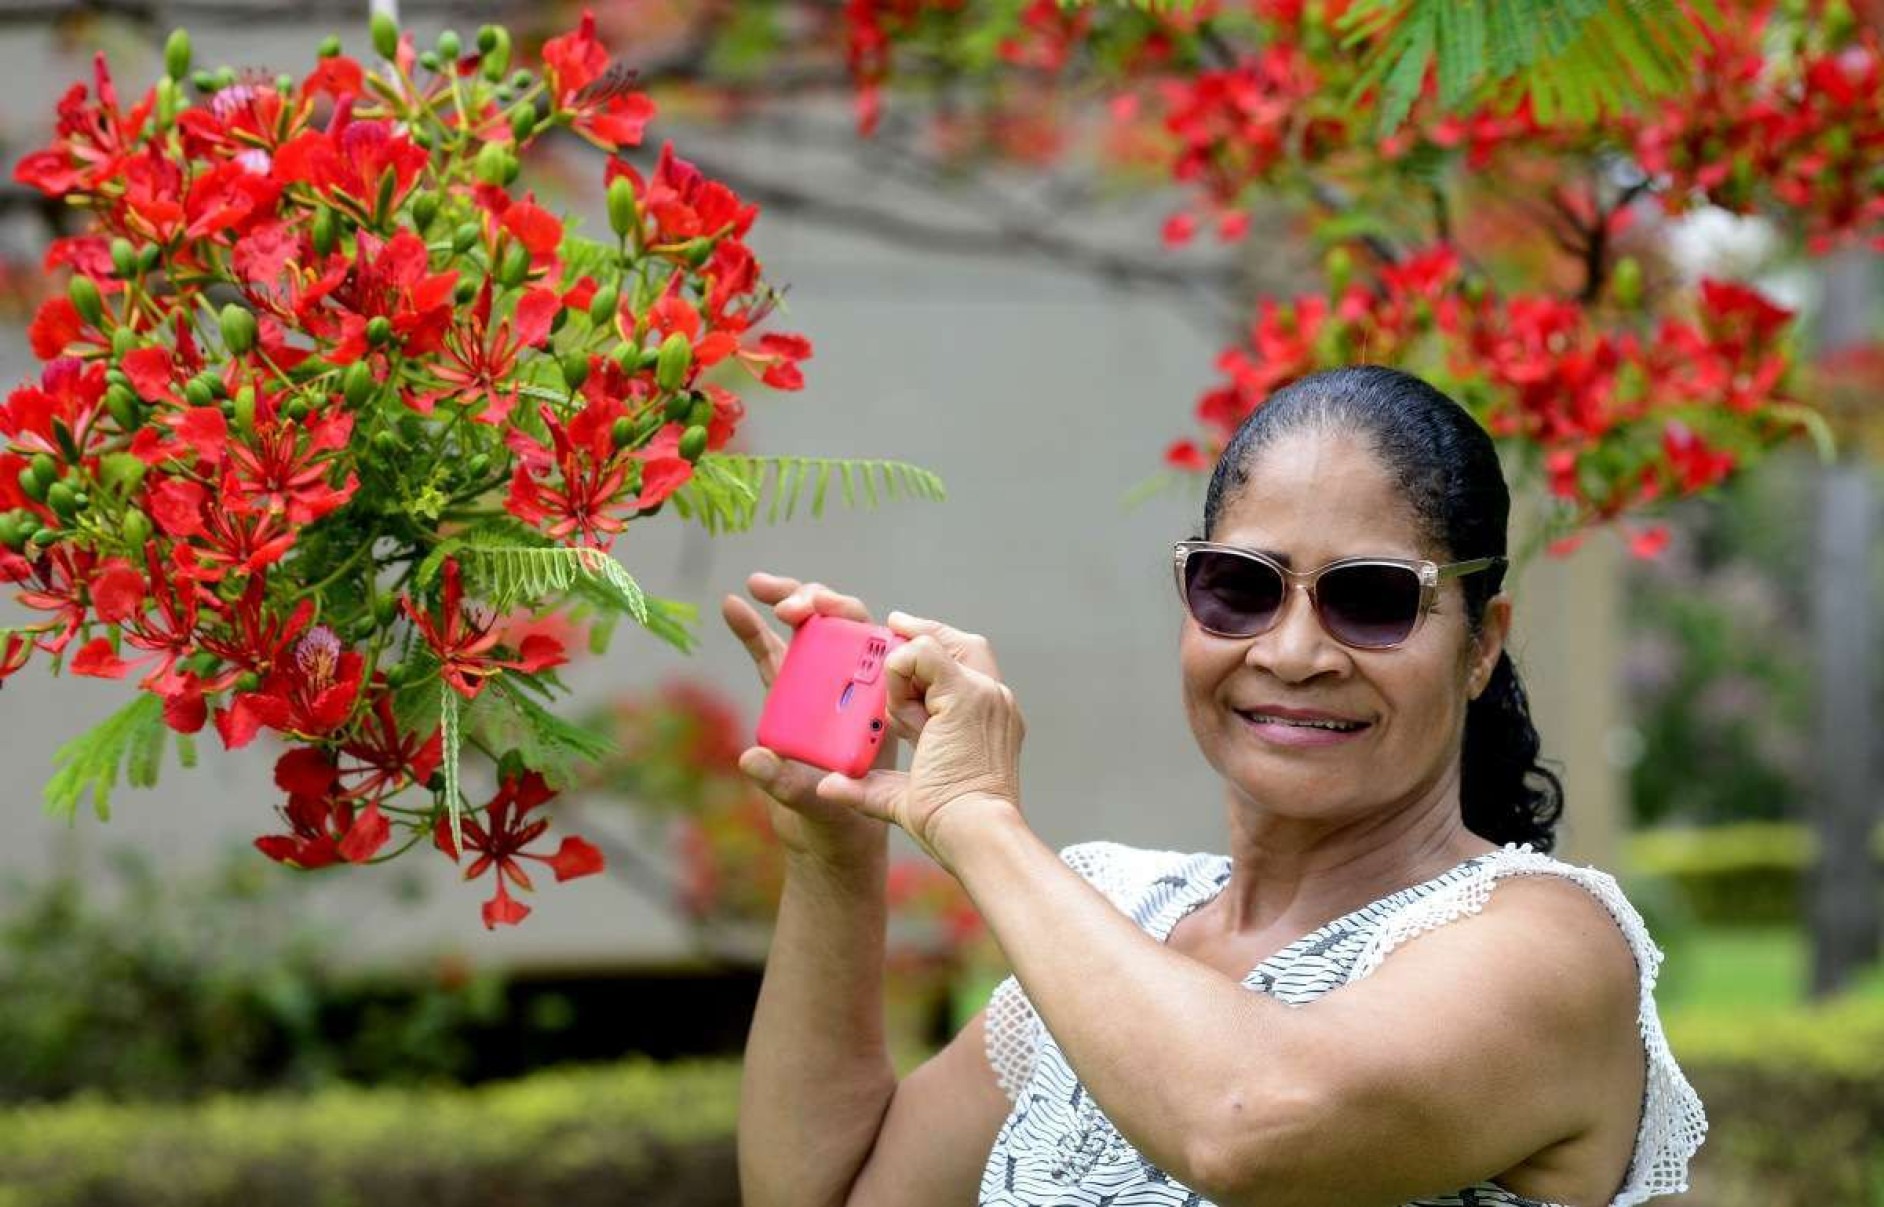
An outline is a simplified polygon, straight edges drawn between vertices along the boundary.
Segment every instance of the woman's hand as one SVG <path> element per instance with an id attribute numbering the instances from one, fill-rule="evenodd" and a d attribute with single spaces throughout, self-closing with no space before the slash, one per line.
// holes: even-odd
<path id="1" fill-rule="evenodd" d="M 783 758 L 764 746 L 753 746 L 740 755 L 739 768 L 767 792 L 771 826 L 786 850 L 838 864 L 851 863 L 885 842 L 884 822 L 818 796 L 816 786 L 826 772 L 801 761 Z M 756 572 L 747 579 L 747 589 L 755 599 L 770 606 L 777 619 L 795 629 L 813 614 L 834 615 L 867 623 L 872 619 L 860 599 L 835 592 L 821 584 Z M 722 600 L 722 617 L 750 654 L 762 684 L 769 689 L 783 662 L 787 645 L 746 601 L 731 593 Z M 895 768 L 897 744 L 893 735 L 882 742 L 874 767 Z"/>
<path id="2" fill-rule="evenodd" d="M 944 853 L 944 826 L 971 825 L 991 811 L 1019 809 L 1019 756 L 1025 726 L 1013 693 L 1002 681 L 987 639 L 932 621 L 892 611 L 886 624 L 909 641 L 891 652 L 885 662 L 891 732 L 915 743 L 909 772 L 878 768 L 859 780 L 830 772 L 815 786 L 819 797 L 902 827 L 943 868 L 954 871 Z"/>

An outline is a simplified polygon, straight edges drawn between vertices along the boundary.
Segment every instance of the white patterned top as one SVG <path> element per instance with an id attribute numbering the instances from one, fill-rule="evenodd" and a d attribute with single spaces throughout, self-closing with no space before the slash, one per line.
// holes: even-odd
<path id="1" fill-rule="evenodd" d="M 1629 941 L 1640 975 L 1639 1025 L 1647 1056 L 1646 1085 L 1635 1147 L 1623 1186 L 1608 1207 L 1631 1207 L 1650 1198 L 1687 1190 L 1687 1165 L 1708 1129 L 1702 1104 L 1669 1051 L 1652 994 L 1663 954 L 1613 877 L 1597 869 L 1566 864 L 1521 844 L 1473 857 L 1425 883 L 1398 890 L 1297 939 L 1252 969 L 1242 984 L 1295 1006 L 1371 974 L 1398 944 L 1449 921 L 1479 912 L 1502 876 L 1554 874 L 1579 883 L 1605 906 Z M 1135 1151 L 1094 1104 L 1013 976 L 992 993 L 986 1017 L 987 1053 L 1000 1085 L 1016 1105 L 996 1137 L 979 1186 L 981 1207 L 1209 1207 L 1207 1202 Z M 1088 842 L 1064 848 L 1060 857 L 1162 944 L 1179 919 L 1216 896 L 1231 877 L 1228 856 L 1138 849 L 1108 842 Z M 1558 1207 L 1519 1196 L 1488 1180 L 1450 1194 L 1416 1200 L 1405 1207 Z"/>

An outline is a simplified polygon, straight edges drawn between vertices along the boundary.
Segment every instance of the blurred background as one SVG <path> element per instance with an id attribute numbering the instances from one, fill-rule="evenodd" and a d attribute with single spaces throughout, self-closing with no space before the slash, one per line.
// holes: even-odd
<path id="1" fill-rule="evenodd" d="M 1223 302 L 1317 289 L 1326 267 L 1281 214 L 1256 209 L 1254 234 L 1238 244 L 1167 246 L 1172 195 L 1017 155 L 912 163 L 893 111 L 875 140 L 859 139 L 842 56 L 796 60 L 778 50 L 792 27 L 738 16 L 748 5 L 596 4 L 602 39 L 662 105 L 641 165 L 664 139 L 763 208 L 749 240 L 815 350 L 803 393 L 750 393 L 749 444 L 771 453 L 904 459 L 941 476 L 947 501 L 888 500 L 717 536 L 678 522 L 635 525 L 614 552 L 651 593 L 700 605 L 700 648 L 688 657 L 636 630 L 565 673 L 577 703 L 620 747 L 555 808 L 608 854 L 608 873 L 554 888 L 523 927 L 485 931 L 473 908 L 480 894 L 441 859 L 298 874 L 258 855 L 251 840 L 275 826 L 271 754 L 202 747 L 199 765 L 114 794 L 110 820 L 42 815 L 59 745 L 116 709 L 129 685 L 28 671 L 0 689 L 0 1204 L 511 1202 L 729 1203 L 736 1066 L 758 985 L 780 873 L 761 807 L 730 764 L 750 738 L 762 692 L 746 655 L 718 621 L 718 600 L 763 568 L 989 635 L 1028 716 L 1026 813 L 1053 846 L 1098 838 L 1183 851 L 1224 849 L 1221 786 L 1196 753 L 1179 704 L 1169 546 L 1199 525 L 1203 478 L 1172 471 L 1164 456 L 1243 318 Z M 1694 1171 L 1694 1204 L 1884 1203 L 1884 977 L 1877 950 L 1884 774 L 1874 738 L 1884 542 L 1877 533 L 1876 393 L 1869 424 L 1831 467 L 1803 440 L 1660 514 L 1652 542 L 1602 529 L 1571 551 L 1532 560 L 1517 580 L 1516 660 L 1568 798 L 1558 855 L 1618 873 L 1667 953 L 1658 998 L 1676 1050 L 1706 1100 L 1714 1129 Z M 59 281 L 42 259 L 68 218 L 11 176 L 17 159 L 49 141 L 57 99 L 105 51 L 122 94 L 136 96 L 161 74 L 168 30 L 189 26 L 198 62 L 304 73 L 326 34 L 369 61 L 364 3 L 339 0 L 7 0 L 0 26 L 0 375 L 11 385 L 37 372 L 26 325 Z M 896 835 L 888 1010 L 900 1069 L 945 1043 L 1007 970 L 966 899 Z M 1802 261 L 1753 221 L 1702 209 L 1669 227 L 1680 272 L 1734 265 L 1785 305 L 1845 322 L 1850 346 L 1884 333 L 1875 250 Z M 499 20 L 526 46 L 576 25 L 579 5 L 405 2 L 399 16 L 418 44 Z M 599 154 L 570 140 L 542 153 L 540 196 L 600 224 Z M 1831 474 L 1861 483 L 1857 505 L 1827 520 Z M 722 14 L 710 47 L 695 45 L 697 8 Z"/>

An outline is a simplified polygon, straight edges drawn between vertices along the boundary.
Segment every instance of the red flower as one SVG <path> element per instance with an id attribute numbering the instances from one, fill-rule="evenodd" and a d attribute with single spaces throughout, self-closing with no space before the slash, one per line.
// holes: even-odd
<path id="1" fill-rule="evenodd" d="M 445 330 L 433 375 L 443 387 L 410 396 L 410 405 L 422 414 L 430 414 L 439 401 L 463 404 L 483 399 L 486 407 L 472 417 L 482 423 L 503 423 L 515 406 L 518 390 L 514 377 L 518 355 L 524 347 L 541 347 L 550 335 L 551 324 L 563 305 L 552 289 L 538 287 L 525 290 L 518 300 L 513 321 L 507 318 L 492 324 L 493 287 L 487 276 L 467 317 Z"/>
<path id="2" fill-rule="evenodd" d="M 471 880 L 496 867 L 495 892 L 482 911 L 486 928 L 521 922 L 532 910 L 509 895 L 507 880 L 526 892 L 534 887 L 518 859 L 532 859 L 550 866 L 559 882 L 602 871 L 604 858 L 598 849 L 579 837 L 566 836 L 553 856 L 533 853 L 523 849 L 543 834 L 550 824 L 546 818 L 529 819 L 530 812 L 556 796 L 538 772 L 527 771 L 503 779 L 495 797 L 480 810 L 469 810 L 460 820 L 465 846 L 479 855 L 464 872 L 464 879 Z M 441 814 L 435 825 L 435 844 L 456 863 L 461 855 L 454 842 L 449 817 Z M 481 810 L 487 817 L 484 825 L 475 820 Z"/>
<path id="3" fill-rule="evenodd" d="M 312 746 L 287 751 L 276 764 L 275 783 L 290 794 L 287 804 L 277 810 L 290 829 L 287 835 L 265 835 L 254 840 L 257 848 L 274 860 L 308 870 L 341 862 L 365 862 L 389 841 L 390 827 L 373 799 L 362 809 L 339 788 L 337 767 L 328 752 Z"/>
<path id="4" fill-rule="evenodd" d="M 252 438 L 247 443 L 231 442 L 228 447 L 228 465 L 220 488 L 223 504 L 244 513 L 263 511 L 281 513 L 291 525 L 305 525 L 341 506 L 355 493 L 359 478 L 350 468 L 340 486 L 330 485 L 334 457 L 327 455 L 346 447 L 352 426 L 352 415 L 341 413 L 299 423 L 263 421 L 258 414 Z"/>
<path id="5" fill-rule="evenodd" d="M 391 691 L 377 686 L 372 689 L 371 702 L 361 715 L 359 722 L 342 746 L 342 751 L 360 764 L 356 767 L 342 769 L 342 774 L 363 777 L 351 790 L 358 796 L 376 796 L 393 790 L 408 782 L 424 785 L 436 771 L 442 762 L 442 731 L 435 727 L 428 738 L 400 729 L 393 712 Z"/>
<path id="6" fill-rule="evenodd" d="M 263 726 L 300 739 L 326 737 L 350 717 L 362 682 L 364 663 L 360 653 L 343 649 L 339 636 L 325 625 L 316 625 L 298 640 L 293 658 L 275 666 L 256 692 L 237 694 L 230 707 L 219 711 L 216 719 L 226 747 L 233 750 L 247 744 Z"/>
<path id="7" fill-rule="evenodd" d="M 646 95 L 633 89 L 634 73 L 619 63 L 614 63 L 595 36 L 594 14 L 585 8 L 577 30 L 547 41 L 543 47 L 544 72 L 555 111 L 569 114 L 573 130 L 607 151 L 640 144 L 645 126 L 654 116 L 656 107 Z"/>
<path id="8" fill-rule="evenodd" d="M 391 207 L 396 209 L 415 183 L 430 158 L 427 151 L 383 121 L 350 121 L 350 106 L 343 102 L 327 131 L 306 131 L 279 147 L 274 158 L 274 176 L 283 183 L 305 183 L 326 200 L 351 212 L 358 220 L 372 222 L 384 175 L 392 175 Z"/>
<path id="9" fill-rule="evenodd" d="M 402 597 L 401 606 L 441 662 L 441 678 L 467 699 L 474 699 L 483 688 L 485 680 L 507 668 L 532 673 L 566 662 L 563 645 L 551 637 L 539 634 L 524 639 L 514 660 L 492 656 L 500 640 L 499 634 L 491 631 L 491 619 L 476 620 L 462 605 L 461 571 L 455 558 L 445 560 L 441 620 L 435 624 L 431 616 L 421 611 L 410 597 Z"/>
<path id="10" fill-rule="evenodd" d="M 547 449 L 519 429 L 512 432 L 507 441 L 519 457 L 506 504 L 508 511 L 559 540 L 576 533 L 580 539 L 605 550 L 626 524 L 624 498 L 634 457 L 613 445 L 612 424 L 626 413 L 622 402 L 610 396 L 598 395 L 567 423 L 545 404 L 539 411 L 551 435 L 552 449 Z M 559 476 L 560 488 L 549 486 L 538 477 L 553 468 Z M 648 506 L 636 499 L 632 507 Z"/>
<path id="11" fill-rule="evenodd" d="M 58 198 L 72 192 L 91 192 L 119 174 L 121 162 L 135 150 L 154 102 L 150 93 L 127 113 L 120 111 L 116 91 L 102 51 L 94 59 L 97 104 L 88 103 L 86 86 L 75 83 L 59 103 L 55 140 L 49 148 L 26 155 L 15 167 L 14 179 Z"/>

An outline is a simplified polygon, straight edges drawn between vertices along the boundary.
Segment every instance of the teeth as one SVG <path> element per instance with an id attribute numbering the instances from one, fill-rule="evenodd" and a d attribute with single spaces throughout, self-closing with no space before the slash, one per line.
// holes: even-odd
<path id="1" fill-rule="evenodd" d="M 1258 722 L 1324 729 L 1346 732 L 1361 728 L 1360 723 L 1327 721 L 1307 721 L 1277 717 L 1261 714 L 1245 714 Z"/>

